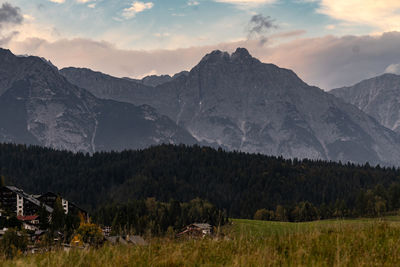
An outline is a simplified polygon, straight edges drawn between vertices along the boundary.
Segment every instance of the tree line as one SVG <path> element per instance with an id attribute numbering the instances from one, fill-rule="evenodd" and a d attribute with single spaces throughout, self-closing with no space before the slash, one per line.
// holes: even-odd
<path id="1" fill-rule="evenodd" d="M 353 216 L 378 216 L 383 212 L 389 212 L 399 210 L 400 194 L 400 168 L 375 166 L 317 160 L 303 160 L 237 152 L 228 152 L 207 147 L 179 145 L 161 145 L 142 150 L 133 150 L 118 152 L 99 152 L 92 155 L 62 151 L 34 146 L 0 144 L 0 173 L 6 177 L 6 183 L 15 185 L 35 194 L 50 191 L 58 193 L 91 212 L 110 204 L 121 205 L 131 200 L 144 200 L 151 198 L 166 203 L 173 199 L 180 202 L 189 202 L 195 198 L 203 199 L 215 205 L 218 209 L 226 211 L 227 216 L 237 218 L 254 218 L 256 211 L 265 209 L 275 219 L 295 221 L 313 218 L 327 218 Z"/>
<path id="2" fill-rule="evenodd" d="M 110 235 L 128 234 L 160 236 L 167 233 L 172 234 L 179 232 L 187 225 L 194 223 L 208 223 L 216 227 L 224 225 L 228 220 L 225 213 L 208 202 L 200 199 L 195 199 L 189 202 L 183 203 L 173 200 L 166 203 L 156 201 L 153 197 L 145 200 L 131 200 L 126 203 L 118 204 L 110 204 L 99 208 L 93 215 L 93 220 L 100 225 L 111 226 L 112 231 Z"/>

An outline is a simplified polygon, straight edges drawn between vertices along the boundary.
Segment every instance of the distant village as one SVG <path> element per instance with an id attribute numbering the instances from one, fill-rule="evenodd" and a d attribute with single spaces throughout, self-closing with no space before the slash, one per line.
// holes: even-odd
<path id="1" fill-rule="evenodd" d="M 21 189 L 14 186 L 5 186 L 0 188 L 0 216 L 4 215 L 9 216 L 14 214 L 24 224 L 24 228 L 28 230 L 38 230 L 37 226 L 42 219 L 48 220 L 50 218 L 40 218 L 39 216 L 40 210 L 44 208 L 50 215 L 53 213 L 57 198 L 61 198 L 61 202 L 65 215 L 70 213 L 83 215 L 86 220 L 88 219 L 88 213 L 73 203 L 52 192 L 48 192 L 42 195 L 31 195 L 26 193 Z"/>
<path id="2" fill-rule="evenodd" d="M 34 253 L 43 249 L 47 250 L 55 245 L 62 246 L 66 251 L 72 247 L 84 248 L 94 243 L 98 244 L 105 242 L 125 244 L 146 245 L 146 241 L 140 236 L 133 235 L 115 236 L 110 235 L 112 231 L 111 226 L 104 226 L 100 227 L 91 223 L 88 212 L 58 194 L 51 192 L 39 195 L 35 195 L 29 194 L 14 186 L 4 186 L 0 188 L 0 240 L 4 238 L 9 230 L 13 229 L 19 237 L 24 236 L 28 240 L 26 250 Z M 184 228 L 176 237 L 202 238 L 213 235 L 213 228 L 210 224 L 204 223 L 194 223 Z M 69 227 L 74 224 L 78 231 L 70 232 L 67 238 Z M 87 236 L 87 232 L 91 235 L 95 234 L 97 236 Z"/>

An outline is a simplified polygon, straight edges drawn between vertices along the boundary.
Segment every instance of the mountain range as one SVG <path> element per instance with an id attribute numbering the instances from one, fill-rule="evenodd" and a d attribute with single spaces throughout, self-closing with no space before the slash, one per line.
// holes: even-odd
<path id="1" fill-rule="evenodd" d="M 114 77 L 88 69 L 72 68 L 58 69 L 45 60 L 37 57 L 18 57 L 6 50 L 0 51 L 0 133 L 0 141 L 42 145 L 75 151 L 93 152 L 103 150 L 119 150 L 144 147 L 160 143 L 206 144 L 220 146 L 228 150 L 235 150 L 294 158 L 304 158 L 390 165 L 397 165 L 400 159 L 400 137 L 393 127 L 381 123 L 358 107 L 318 88 L 305 83 L 291 70 L 280 68 L 272 64 L 266 64 L 251 56 L 245 48 L 239 48 L 232 54 L 216 50 L 208 54 L 190 71 L 171 76 L 150 76 L 140 80 Z"/>
<path id="2" fill-rule="evenodd" d="M 190 71 L 163 83 L 150 87 L 136 81 L 115 78 L 85 69 L 68 68 L 60 71 L 70 82 L 88 90 L 98 97 L 130 102 L 136 105 L 148 104 L 169 117 L 178 125 L 190 132 L 197 140 L 224 145 L 230 150 L 303 158 L 394 164 L 400 154 L 396 150 L 399 145 L 399 138 L 397 134 L 382 126 L 369 116 L 354 106 L 348 104 L 316 87 L 308 86 L 291 70 L 283 69 L 271 64 L 265 64 L 252 57 L 246 49 L 239 48 L 232 54 L 215 50 L 206 56 Z"/>
<path id="3" fill-rule="evenodd" d="M 17 57 L 7 50 L 0 50 L 0 142 L 7 142 L 33 144 L 74 151 L 86 152 L 90 153 L 101 150 L 121 150 L 129 148 L 142 148 L 162 143 L 195 143 L 195 139 L 186 131 L 178 126 L 167 117 L 159 114 L 150 106 L 143 105 L 139 107 L 131 104 L 96 98 L 88 91 L 71 84 L 60 74 L 58 70 L 48 62 L 38 57 Z"/>

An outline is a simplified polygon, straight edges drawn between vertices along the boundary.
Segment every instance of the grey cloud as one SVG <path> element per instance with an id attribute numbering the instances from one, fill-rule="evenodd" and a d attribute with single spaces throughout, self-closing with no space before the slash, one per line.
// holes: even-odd
<path id="1" fill-rule="evenodd" d="M 389 32 L 378 36 L 347 36 L 341 37 L 329 36 L 317 38 L 310 38 L 298 40 L 270 49 L 267 55 L 263 59 L 268 60 L 285 67 L 293 69 L 299 74 L 299 76 L 309 83 L 328 89 L 345 86 L 352 85 L 362 80 L 383 74 L 389 65 L 400 63 L 400 32 Z"/>
<path id="2" fill-rule="evenodd" d="M 8 44 L 14 36 L 15 36 L 19 33 L 17 31 L 13 31 L 15 32 L 12 32 L 8 34 L 4 35 L 0 34 L 0 46 L 2 46 Z"/>
<path id="3" fill-rule="evenodd" d="M 1 25 L 6 23 L 10 24 L 21 24 L 23 21 L 23 17 L 21 13 L 21 11 L 19 7 L 15 7 L 10 4 L 6 2 L 5 4 L 4 2 L 0 8 L 0 26 L 3 26 Z"/>
<path id="4" fill-rule="evenodd" d="M 6 2 L 1 5 L 0 10 L 0 45 L 5 45 L 11 41 L 14 36 L 18 34 L 18 32 L 16 31 L 5 33 L 4 34 L 4 30 L 5 26 L 9 26 L 22 24 L 23 20 L 23 16 L 22 16 L 20 8 L 12 6 L 12 5 Z"/>
<path id="5" fill-rule="evenodd" d="M 248 33 L 248 39 L 254 38 L 258 38 L 260 43 L 260 45 L 264 45 L 268 40 L 267 34 L 268 34 L 271 29 L 275 29 L 279 27 L 275 24 L 275 20 L 273 19 L 269 16 L 264 16 L 261 14 L 257 14 L 253 16 L 252 16 L 248 25 L 247 31 Z"/>

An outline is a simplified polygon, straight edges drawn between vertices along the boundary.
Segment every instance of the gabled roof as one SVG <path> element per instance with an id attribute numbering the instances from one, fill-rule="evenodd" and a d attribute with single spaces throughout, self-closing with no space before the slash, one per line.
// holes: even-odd
<path id="1" fill-rule="evenodd" d="M 23 197 L 23 198 L 36 205 L 39 207 L 41 207 L 43 204 L 47 212 L 51 213 L 53 212 L 53 208 L 50 207 L 41 202 L 37 199 L 30 195 L 25 193 L 24 191 L 14 186 L 6 186 L 6 188 Z"/>

